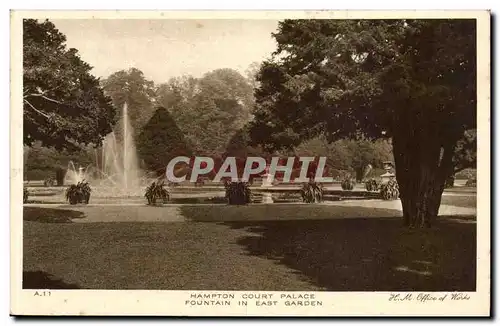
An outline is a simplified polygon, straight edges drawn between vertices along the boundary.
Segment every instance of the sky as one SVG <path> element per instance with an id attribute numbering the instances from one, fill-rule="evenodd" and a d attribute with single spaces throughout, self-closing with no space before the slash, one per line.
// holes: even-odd
<path id="1" fill-rule="evenodd" d="M 82 20 L 68 19 L 66 20 L 51 20 L 67 38 L 67 46 L 77 48 L 82 59 L 95 68 L 91 71 L 95 76 L 104 78 L 117 71 L 134 67 L 143 71 L 145 77 L 157 83 L 167 82 L 169 78 L 188 74 L 198 77 L 217 68 L 232 68 L 244 73 L 251 63 L 266 60 L 276 48 L 276 43 L 270 34 L 277 30 L 278 20 L 178 20 L 166 19 L 162 20 L 116 19 L 90 19 Z"/>

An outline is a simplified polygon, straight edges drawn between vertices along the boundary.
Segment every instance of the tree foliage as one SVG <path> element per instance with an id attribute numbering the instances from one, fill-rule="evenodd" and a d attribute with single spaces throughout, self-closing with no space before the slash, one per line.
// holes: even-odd
<path id="1" fill-rule="evenodd" d="M 455 151 L 453 158 L 454 174 L 459 172 L 465 169 L 472 168 L 476 168 L 477 156 L 477 131 L 474 129 L 465 131 L 463 137 L 458 141 L 456 146 Z"/>
<path id="2" fill-rule="evenodd" d="M 255 118 L 251 130 L 252 139 L 271 148 L 292 147 L 303 141 L 323 133 L 332 141 L 345 137 L 356 137 L 361 133 L 367 138 L 392 137 L 395 161 L 405 222 L 411 226 L 429 226 L 438 212 L 445 179 L 453 172 L 453 158 L 458 143 L 466 130 L 475 128 L 476 100 L 476 38 L 475 20 L 430 20 L 286 20 L 280 23 L 278 32 L 274 34 L 278 47 L 273 57 L 262 65 L 258 79 L 261 85 L 256 92 Z"/>
<path id="3" fill-rule="evenodd" d="M 383 168 L 383 162 L 388 161 L 393 161 L 392 148 L 391 144 L 386 139 L 381 139 L 374 141 L 363 139 L 341 139 L 331 143 L 322 135 L 304 141 L 294 149 L 296 156 L 320 156 L 327 157 L 327 164 L 331 170 L 353 170 L 357 181 L 362 181 L 368 164 L 375 168 Z"/>
<path id="4" fill-rule="evenodd" d="M 137 147 L 139 158 L 145 162 L 147 168 L 152 171 L 156 171 L 160 175 L 165 173 L 165 169 L 172 158 L 179 156 L 191 156 L 191 150 L 188 145 L 181 130 L 177 126 L 171 115 L 167 109 L 159 107 L 143 128 L 137 139 Z"/>
<path id="5" fill-rule="evenodd" d="M 43 147 L 41 141 L 36 141 L 30 146 L 26 146 L 24 152 L 24 178 L 30 180 L 42 180 L 49 177 L 55 177 L 58 170 L 66 171 L 67 168 L 70 161 L 74 162 L 76 167 L 80 166 L 85 167 L 93 163 L 94 163 L 95 153 L 95 149 L 93 145 L 82 146 L 76 150 L 72 148 L 71 150 L 64 149 L 58 150 L 53 147 Z"/>
<path id="6" fill-rule="evenodd" d="M 76 148 L 78 144 L 100 144 L 104 136 L 110 132 L 115 113 L 109 99 L 104 94 L 99 85 L 99 80 L 90 73 L 92 67 L 80 58 L 77 50 L 73 48 L 67 49 L 65 35 L 58 31 L 53 23 L 47 20 L 40 22 L 34 19 L 26 19 L 23 23 L 23 96 L 24 144 L 31 145 L 37 140 L 42 141 L 45 146 L 54 146 L 58 148 Z"/>
<path id="7" fill-rule="evenodd" d="M 207 73 L 200 78 L 195 78 L 191 76 L 170 79 L 168 83 L 158 86 L 158 103 L 168 108 L 180 129 L 184 132 L 187 141 L 192 145 L 193 151 L 197 154 L 217 156 L 223 153 L 230 138 L 250 120 L 251 112 L 253 105 L 253 89 L 246 78 L 236 71 L 231 69 L 218 69 Z"/>
<path id="8" fill-rule="evenodd" d="M 154 82 L 146 79 L 142 71 L 136 68 L 129 68 L 131 69 L 117 71 L 101 82 L 105 92 L 112 100 L 113 104 L 120 112 L 126 102 L 128 106 L 128 113 L 131 124 L 134 127 L 136 135 L 140 133 L 141 129 L 154 113 L 154 106 L 156 95 L 156 89 Z M 117 120 L 121 117 L 121 113 L 118 113 Z"/>

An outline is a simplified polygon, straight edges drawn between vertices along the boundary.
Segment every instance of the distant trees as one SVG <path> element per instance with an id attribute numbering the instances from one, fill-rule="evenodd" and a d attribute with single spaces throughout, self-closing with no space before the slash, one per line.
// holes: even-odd
<path id="1" fill-rule="evenodd" d="M 59 149 L 75 149 L 80 144 L 100 144 L 104 136 L 111 131 L 111 125 L 114 119 L 115 111 L 109 98 L 105 96 L 97 78 L 90 73 L 92 67 L 80 59 L 77 49 L 66 47 L 66 36 L 57 30 L 53 23 L 47 20 L 40 22 L 35 19 L 25 19 L 23 23 L 23 107 L 24 129 L 24 144 L 31 146 L 35 141 L 40 140 L 46 146 L 54 146 Z"/>
<path id="2" fill-rule="evenodd" d="M 477 158 L 477 129 L 465 130 L 462 138 L 458 140 L 453 158 L 453 165 L 454 167 L 453 174 L 457 173 L 465 169 L 470 168 L 476 168 Z"/>
<path id="3" fill-rule="evenodd" d="M 118 112 L 116 120 L 120 119 L 123 106 L 126 102 L 128 106 L 128 113 L 131 124 L 134 128 L 136 137 L 140 133 L 141 129 L 144 125 L 153 115 L 156 96 L 156 89 L 154 82 L 146 79 L 142 71 L 136 68 L 131 68 L 127 70 L 121 70 L 112 74 L 107 78 L 102 81 L 103 88 L 105 92 L 112 100 L 114 106 Z M 115 125 L 115 128 L 119 128 L 119 125 Z"/>
<path id="4" fill-rule="evenodd" d="M 67 149 L 58 150 L 53 147 L 47 147 L 43 146 L 41 141 L 36 141 L 30 147 L 26 146 L 24 153 L 25 158 L 24 169 L 24 178 L 27 180 L 42 180 L 51 177 L 56 178 L 59 185 L 61 185 L 63 181 L 59 175 L 61 170 L 63 179 L 67 167 L 70 161 L 73 161 L 77 167 L 80 166 L 86 167 L 94 162 L 94 150 L 93 145 L 83 146 L 77 150 L 65 150 Z"/>
<path id="5" fill-rule="evenodd" d="M 306 140 L 294 149 L 296 156 L 322 156 L 327 157 L 327 164 L 331 169 L 347 171 L 351 169 L 354 173 L 354 177 L 360 182 L 363 178 L 366 167 L 370 165 L 375 168 L 382 168 L 385 161 L 393 161 L 392 150 L 391 144 L 386 140 L 370 140 L 361 138 L 356 140 L 354 139 L 342 139 L 331 143 L 323 136 L 319 136 L 308 140 Z"/>
<path id="6" fill-rule="evenodd" d="M 192 146 L 194 153 L 214 156 L 222 154 L 230 138 L 250 120 L 253 103 L 253 89 L 249 81 L 238 72 L 232 69 L 218 69 L 203 75 L 200 79 L 189 76 L 169 79 L 169 82 L 158 86 L 158 103 L 168 108 L 180 129 L 184 132 L 186 139 Z"/>

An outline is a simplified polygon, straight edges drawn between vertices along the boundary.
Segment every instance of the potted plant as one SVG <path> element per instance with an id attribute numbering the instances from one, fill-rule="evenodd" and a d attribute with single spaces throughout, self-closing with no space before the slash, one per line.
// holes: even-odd
<path id="1" fill-rule="evenodd" d="M 391 178 L 387 183 L 382 185 L 381 188 L 381 192 L 380 190 L 381 195 L 384 200 L 395 200 L 399 198 L 399 187 L 397 182 L 395 178 Z"/>
<path id="2" fill-rule="evenodd" d="M 225 191 L 225 196 L 227 200 L 230 205 L 243 205 L 247 204 L 251 202 L 251 191 L 247 182 L 238 181 L 236 182 L 227 181 L 227 179 L 224 183 Z"/>
<path id="3" fill-rule="evenodd" d="M 55 183 L 55 181 L 53 177 L 49 177 L 44 180 L 44 186 L 47 187 L 53 187 Z"/>
<path id="4" fill-rule="evenodd" d="M 369 178 L 365 183 L 365 187 L 367 191 L 378 191 L 380 187 L 380 183 L 374 178 Z"/>
<path id="5" fill-rule="evenodd" d="M 301 189 L 300 192 L 303 202 L 310 203 L 318 203 L 322 201 L 324 189 L 323 189 L 322 185 L 315 182 L 308 182 L 310 183 L 305 183 Z"/>
<path id="6" fill-rule="evenodd" d="M 162 182 L 154 182 L 149 186 L 146 189 L 145 196 L 148 202 L 148 205 L 156 205 L 158 199 L 162 199 L 162 203 L 166 203 L 170 200 L 170 196 L 169 192 L 164 183 L 164 181 L 160 181 Z"/>
<path id="7" fill-rule="evenodd" d="M 72 205 L 78 204 L 79 203 L 88 204 L 90 199 L 91 189 L 88 183 L 83 180 L 84 181 L 78 182 L 75 186 L 75 184 L 69 186 L 66 191 L 66 198 L 68 202 Z"/>
<path id="8" fill-rule="evenodd" d="M 341 188 L 344 190 L 353 190 L 354 187 L 356 182 L 352 176 L 348 174 L 348 175 L 345 176 L 341 183 Z"/>

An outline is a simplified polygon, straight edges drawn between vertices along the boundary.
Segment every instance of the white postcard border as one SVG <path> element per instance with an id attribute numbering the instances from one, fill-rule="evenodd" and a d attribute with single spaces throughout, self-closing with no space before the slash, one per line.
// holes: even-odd
<path id="1" fill-rule="evenodd" d="M 471 316 L 488 315 L 490 310 L 490 195 L 490 13 L 486 11 L 345 11 L 338 11 L 126 11 L 11 11 L 11 18 L 11 215 L 11 313 L 27 315 L 160 315 L 193 316 L 379 316 L 425 315 L 430 316 Z M 312 307 L 288 307 L 283 303 L 276 307 L 258 307 L 249 300 L 248 306 L 238 306 L 237 302 L 243 293 L 271 293 L 278 295 L 292 292 L 248 291 L 170 291 L 50 290 L 50 295 L 36 296 L 36 290 L 22 290 L 22 230 L 23 226 L 22 211 L 23 149 L 22 124 L 22 18 L 81 19 L 97 18 L 104 19 L 255 19 L 314 18 L 354 19 L 406 18 L 477 18 L 477 116 L 478 134 L 477 177 L 478 181 L 477 208 L 477 292 L 467 292 L 470 300 L 458 301 L 449 300 L 426 302 L 416 300 L 401 302 L 389 301 L 390 292 L 299 292 L 313 293 L 322 306 Z M 184 303 L 195 293 L 225 293 L 235 295 L 231 306 L 188 306 Z M 446 292 L 429 292 L 436 297 L 451 296 Z M 415 299 L 420 292 L 414 292 Z"/>

